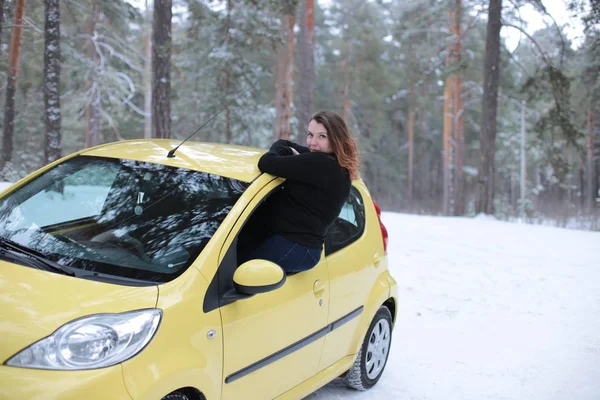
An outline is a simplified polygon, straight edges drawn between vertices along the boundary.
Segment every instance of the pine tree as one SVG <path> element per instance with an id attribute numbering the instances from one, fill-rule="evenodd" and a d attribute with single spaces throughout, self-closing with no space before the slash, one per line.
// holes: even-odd
<path id="1" fill-rule="evenodd" d="M 4 120 L 4 131 L 2 152 L 0 162 L 0 171 L 12 158 L 15 109 L 15 97 L 17 86 L 17 80 L 19 71 L 19 67 L 23 26 L 23 21 L 25 9 L 25 0 L 16 0 L 14 18 L 10 48 L 10 57 L 6 93 L 6 98 Z"/>
<path id="2" fill-rule="evenodd" d="M 274 125 L 274 135 L 276 139 L 289 139 L 291 135 L 291 130 L 290 121 L 292 117 L 293 81 L 294 49 L 295 45 L 294 30 L 296 9 L 298 0 L 280 0 L 282 10 L 280 28 L 282 42 L 277 52 L 275 87 L 275 99 L 276 117 Z"/>

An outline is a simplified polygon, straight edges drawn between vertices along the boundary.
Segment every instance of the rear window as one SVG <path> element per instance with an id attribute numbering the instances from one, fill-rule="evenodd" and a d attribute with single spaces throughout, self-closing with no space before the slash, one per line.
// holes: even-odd
<path id="1" fill-rule="evenodd" d="M 336 252 L 357 241 L 363 234 L 365 227 L 365 211 L 363 199 L 359 192 L 355 187 L 351 187 L 350 193 L 348 198 L 344 204 L 338 216 L 332 225 L 328 229 L 325 239 L 325 255 L 327 256 Z"/>
<path id="2" fill-rule="evenodd" d="M 71 267 L 145 281 L 164 282 L 171 280 L 183 273 L 199 255 L 248 184 L 240 181 L 212 174 L 156 164 L 125 160 L 81 156 L 66 161 L 0 200 L 0 236 L 41 253 L 48 258 Z"/>

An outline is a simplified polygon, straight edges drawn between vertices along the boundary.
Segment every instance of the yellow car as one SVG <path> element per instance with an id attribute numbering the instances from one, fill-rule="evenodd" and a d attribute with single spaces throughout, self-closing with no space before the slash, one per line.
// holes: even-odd
<path id="1" fill-rule="evenodd" d="M 283 179 L 259 172 L 257 162 L 264 150 L 240 146 L 187 142 L 171 158 L 166 155 L 177 143 L 171 140 L 134 140 L 99 146 L 73 154 L 45 167 L 3 191 L 0 204 L 0 399 L 102 399 L 179 400 L 300 399 L 341 375 L 350 386 L 363 391 L 378 382 L 387 361 L 397 309 L 397 285 L 387 268 L 387 233 L 380 221 L 380 212 L 362 181 L 354 181 L 350 196 L 329 232 L 320 261 L 312 270 L 286 276 L 279 266 L 264 260 L 251 260 L 238 266 L 237 251 L 260 237 L 263 217 L 270 212 L 270 196 L 285 186 Z"/>

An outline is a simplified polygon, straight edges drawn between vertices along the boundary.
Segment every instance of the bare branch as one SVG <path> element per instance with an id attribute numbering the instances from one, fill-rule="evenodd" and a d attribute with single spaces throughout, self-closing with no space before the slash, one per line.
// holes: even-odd
<path id="1" fill-rule="evenodd" d="M 514 56 L 514 52 L 510 52 L 507 47 L 503 44 L 501 44 L 503 50 L 508 54 L 511 59 L 525 74 L 530 74 Z"/>
<path id="2" fill-rule="evenodd" d="M 543 4 L 541 0 L 531 0 L 534 5 L 544 14 L 548 16 L 553 22 L 558 32 L 559 36 L 561 40 L 560 63 L 562 68 L 564 55 L 566 47 L 566 42 L 563 35 L 561 30 L 553 16 L 549 13 Z"/>
<path id="3" fill-rule="evenodd" d="M 116 127 L 112 118 L 104 109 L 100 108 L 100 112 L 102 116 L 106 118 L 109 124 L 118 140 L 119 140 L 121 141 L 125 139 L 120 135 L 118 128 Z"/>
<path id="4" fill-rule="evenodd" d="M 109 51 L 109 55 L 113 56 L 119 59 L 129 66 L 132 69 L 137 72 L 143 72 L 143 68 L 133 64 L 131 60 L 130 60 L 125 56 L 115 51 L 113 47 L 106 43 L 100 42 L 98 42 L 98 45 L 105 48 Z"/>
<path id="5" fill-rule="evenodd" d="M 540 46 L 535 39 L 522 28 L 516 25 L 511 24 L 503 21 L 502 24 L 503 26 L 515 28 L 527 36 L 528 39 L 533 43 L 540 53 L 543 59 L 547 66 L 552 67 L 554 67 L 552 63 Z"/>
<path id="6" fill-rule="evenodd" d="M 26 25 L 28 25 L 33 28 L 33 29 L 39 33 L 43 33 L 44 31 L 42 28 L 38 27 L 30 17 L 25 16 L 24 15 L 23 20 Z"/>

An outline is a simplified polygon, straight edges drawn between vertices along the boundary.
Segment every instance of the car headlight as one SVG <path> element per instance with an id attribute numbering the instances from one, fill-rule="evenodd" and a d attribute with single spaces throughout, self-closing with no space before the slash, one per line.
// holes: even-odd
<path id="1" fill-rule="evenodd" d="M 65 324 L 51 335 L 35 343 L 21 351 L 7 361 L 6 365 L 20 367 L 59 370 L 73 370 L 92 369 L 106 367 L 120 363 L 134 356 L 146 346 L 155 334 L 162 316 L 162 311 L 158 309 L 143 310 L 118 314 L 101 314 L 85 317 Z"/>

